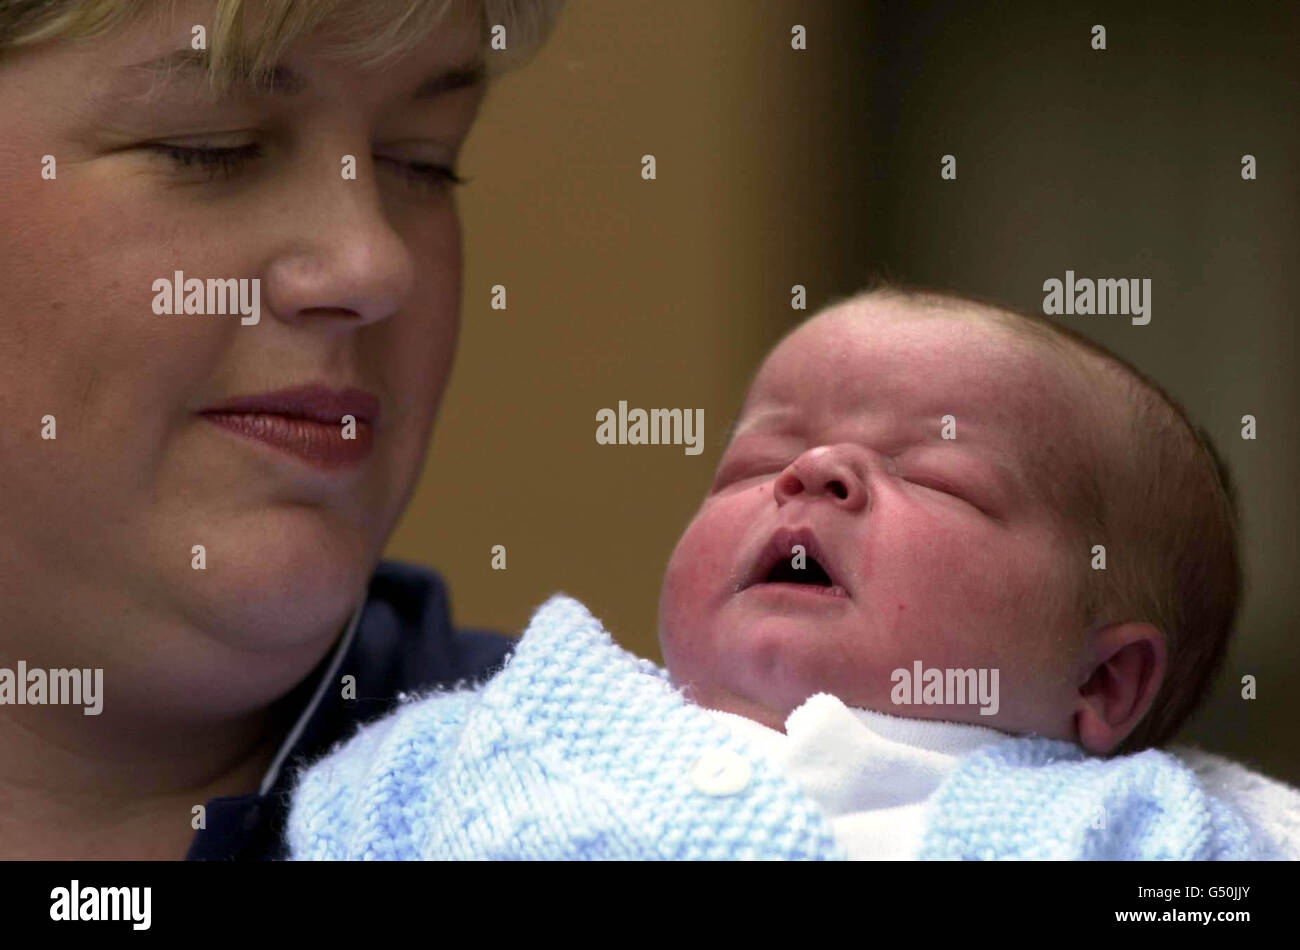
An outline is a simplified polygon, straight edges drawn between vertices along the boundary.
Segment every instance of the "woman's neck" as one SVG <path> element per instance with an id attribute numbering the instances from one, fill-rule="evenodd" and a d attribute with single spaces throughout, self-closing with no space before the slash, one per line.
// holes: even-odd
<path id="1" fill-rule="evenodd" d="M 195 755 L 187 761 L 149 762 L 147 737 L 141 732 L 131 753 L 115 742 L 105 743 L 98 752 L 65 744 L 66 735 L 52 737 L 34 727 L 30 713 L 20 722 L 12 707 L 0 707 L 0 759 L 6 766 L 0 778 L 0 859 L 183 859 L 201 814 L 194 810 L 213 798 L 255 792 L 298 712 L 277 703 L 258 714 L 196 732 L 192 738 Z M 166 746 L 174 748 L 178 737 L 175 729 L 167 729 Z"/>

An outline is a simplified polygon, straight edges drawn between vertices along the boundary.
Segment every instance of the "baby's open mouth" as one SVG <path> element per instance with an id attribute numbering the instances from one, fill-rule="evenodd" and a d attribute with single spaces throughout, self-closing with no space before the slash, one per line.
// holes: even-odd
<path id="1" fill-rule="evenodd" d="M 838 579 L 834 565 L 827 551 L 810 529 L 796 529 L 782 528 L 760 549 L 740 590 L 755 588 L 778 589 L 812 595 L 847 597 L 849 592 Z"/>
<path id="2" fill-rule="evenodd" d="M 805 566 L 801 569 L 794 567 L 790 561 L 784 560 L 777 562 L 762 583 L 791 583 L 827 587 L 835 586 L 826 572 L 815 558 L 807 557 Z"/>

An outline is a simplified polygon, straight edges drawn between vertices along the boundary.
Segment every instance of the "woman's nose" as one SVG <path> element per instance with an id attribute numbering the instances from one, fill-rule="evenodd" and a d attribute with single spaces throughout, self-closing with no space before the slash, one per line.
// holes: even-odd
<path id="1" fill-rule="evenodd" d="M 372 174 L 367 181 L 359 175 L 356 180 L 337 179 L 323 196 L 317 179 L 310 188 L 298 188 L 287 210 L 292 225 L 283 232 L 280 248 L 273 254 L 266 271 L 265 303 L 281 322 L 296 324 L 334 320 L 341 328 L 377 322 L 399 311 L 414 288 L 414 268 L 411 251 L 386 214 Z"/>
<path id="2" fill-rule="evenodd" d="M 866 460 L 858 457 L 862 453 L 851 446 L 837 445 L 812 448 L 801 454 L 779 475 L 772 491 L 779 507 L 801 497 L 811 500 L 827 500 L 848 510 L 855 511 L 867 506 Z"/>

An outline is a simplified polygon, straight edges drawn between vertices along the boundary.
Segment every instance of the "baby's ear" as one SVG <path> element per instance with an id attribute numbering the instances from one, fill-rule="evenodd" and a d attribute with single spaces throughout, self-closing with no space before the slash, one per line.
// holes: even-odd
<path id="1" fill-rule="evenodd" d="M 1083 684 L 1079 687 L 1074 720 L 1079 743 L 1093 755 L 1106 755 L 1113 751 L 1139 723 L 1149 710 L 1164 679 L 1167 658 L 1166 639 L 1162 632 L 1148 623 L 1128 622 L 1109 626 L 1093 634 L 1086 648 L 1090 661 L 1090 669 L 1085 671 Z"/>

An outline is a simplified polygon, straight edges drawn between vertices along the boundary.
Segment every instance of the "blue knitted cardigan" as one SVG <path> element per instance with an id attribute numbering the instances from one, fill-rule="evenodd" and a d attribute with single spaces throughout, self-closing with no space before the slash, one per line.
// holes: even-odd
<path id="1" fill-rule="evenodd" d="M 484 686 L 411 698 L 298 774 L 287 826 L 290 859 L 844 859 L 844 855 L 819 807 L 760 753 L 674 689 L 665 670 L 622 649 L 578 601 L 557 594 L 538 610 L 505 668 Z M 1067 741 L 1008 737 L 967 754 L 936 792 L 919 857 L 942 859 L 1246 859 L 1271 856 L 1234 811 L 1207 793 L 1188 767 L 1157 749 L 1110 759 L 1092 758 Z M 732 795 L 703 792 L 689 777 L 702 756 L 720 751 L 743 757 L 749 764 L 749 781 Z"/>

